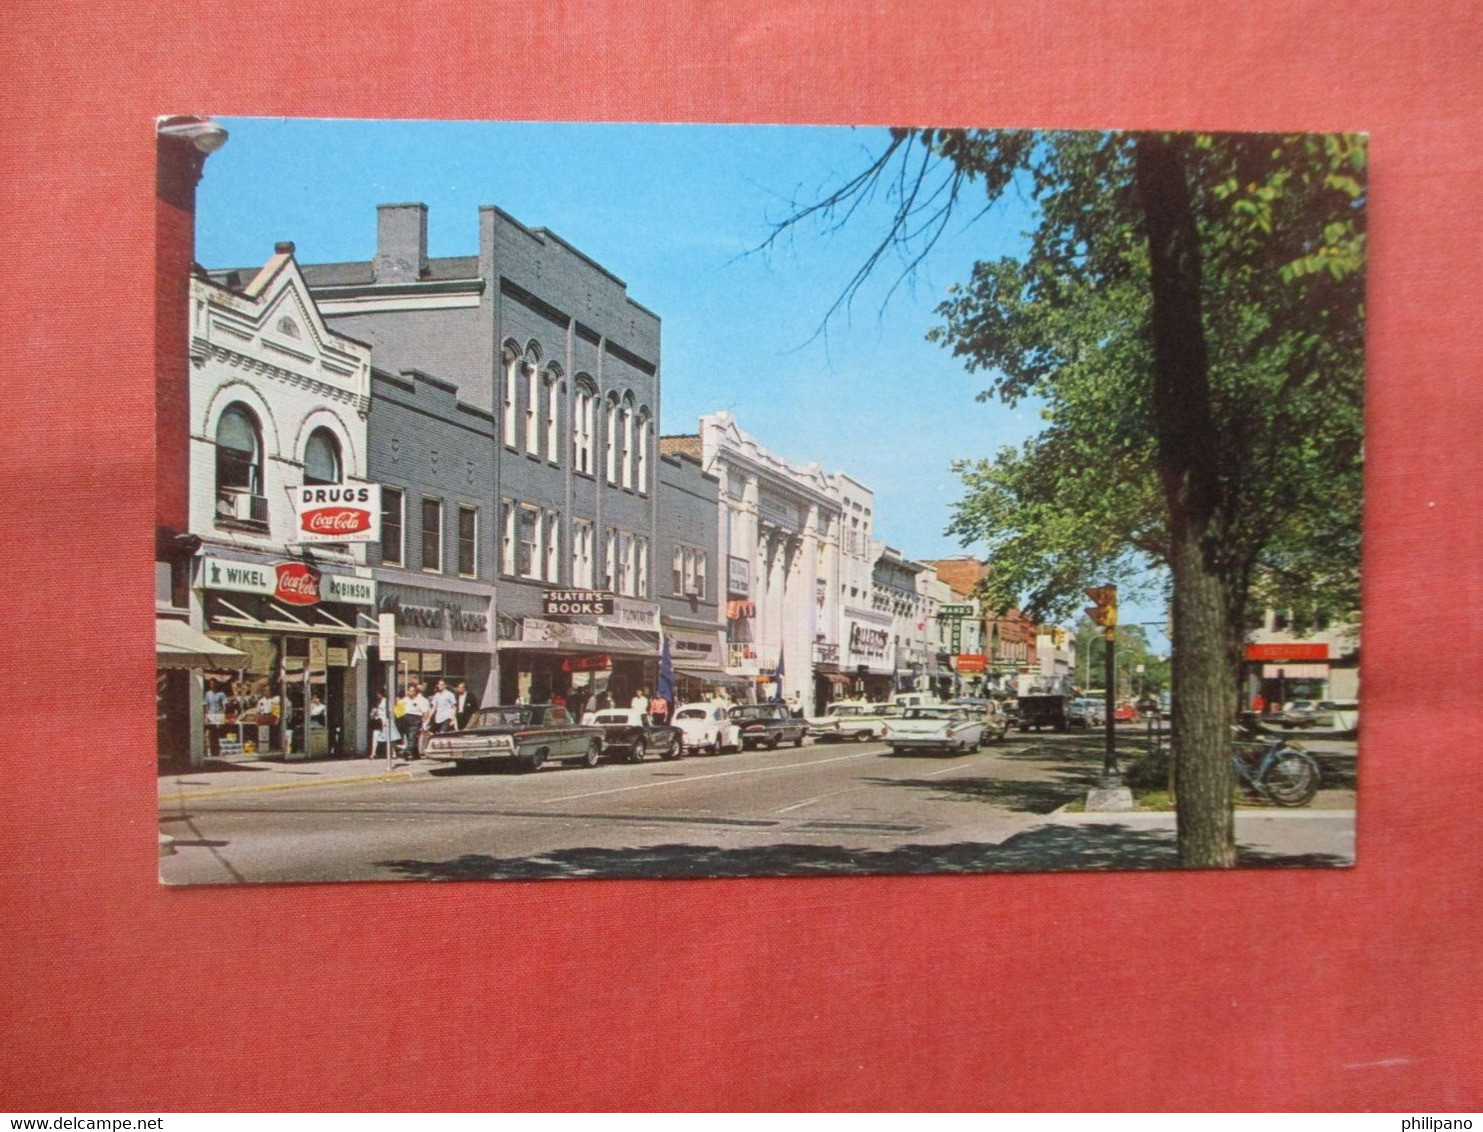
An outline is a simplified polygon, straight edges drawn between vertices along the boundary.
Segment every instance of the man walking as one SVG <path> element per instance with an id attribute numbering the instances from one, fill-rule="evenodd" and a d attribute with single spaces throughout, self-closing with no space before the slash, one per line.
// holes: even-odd
<path id="1" fill-rule="evenodd" d="M 458 729 L 465 729 L 473 713 L 480 706 L 478 698 L 469 691 L 465 681 L 460 680 L 456 687 L 456 707 L 455 716 Z"/>
<path id="2" fill-rule="evenodd" d="M 431 728 L 433 735 L 454 730 L 457 710 L 457 697 L 448 688 L 445 680 L 439 679 L 436 685 L 436 690 L 431 699 Z"/>
<path id="3" fill-rule="evenodd" d="M 424 724 L 431 711 L 431 706 L 427 698 L 422 695 L 419 684 L 415 680 L 408 683 L 401 704 L 404 710 L 401 719 L 401 728 L 405 736 L 404 755 L 410 759 L 420 757 L 420 739 Z"/>

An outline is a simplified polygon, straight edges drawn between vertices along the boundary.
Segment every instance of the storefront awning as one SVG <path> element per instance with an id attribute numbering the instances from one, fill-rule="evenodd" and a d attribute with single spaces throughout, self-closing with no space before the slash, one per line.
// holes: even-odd
<path id="1" fill-rule="evenodd" d="M 705 670 L 682 668 L 676 667 L 674 671 L 677 677 L 683 677 L 710 684 L 721 685 L 745 686 L 752 683 L 752 678 L 735 676 L 719 670 Z"/>
<path id="2" fill-rule="evenodd" d="M 219 666 L 232 667 L 232 661 L 246 657 L 245 653 L 209 638 L 183 621 L 156 617 L 157 669 L 189 669 Z"/>

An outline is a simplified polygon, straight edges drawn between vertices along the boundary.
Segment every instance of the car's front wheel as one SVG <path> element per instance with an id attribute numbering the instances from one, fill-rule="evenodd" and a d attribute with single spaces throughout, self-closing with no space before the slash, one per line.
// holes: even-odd
<path id="1" fill-rule="evenodd" d="M 544 764 L 546 760 L 547 752 L 545 748 L 540 748 L 523 757 L 523 765 L 526 771 L 533 772 L 539 770 Z"/>
<path id="2" fill-rule="evenodd" d="M 660 751 L 660 758 L 667 761 L 681 757 L 682 751 L 678 738 L 671 735 L 666 747 Z"/>
<path id="3" fill-rule="evenodd" d="M 586 750 L 582 761 L 584 766 L 588 768 L 595 768 L 599 764 L 601 757 L 601 744 L 596 740 L 592 740 L 589 744 Z"/>

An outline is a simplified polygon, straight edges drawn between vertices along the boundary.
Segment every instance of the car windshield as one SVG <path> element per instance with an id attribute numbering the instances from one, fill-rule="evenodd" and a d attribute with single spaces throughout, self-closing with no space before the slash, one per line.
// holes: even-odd
<path id="1" fill-rule="evenodd" d="M 772 705 L 753 705 L 733 708 L 731 712 L 731 719 L 758 719 L 775 718 L 778 714 L 778 709 Z"/>
<path id="2" fill-rule="evenodd" d="M 689 719 L 705 720 L 707 716 L 705 709 L 695 708 L 685 708 L 676 713 L 676 720 Z"/>
<path id="3" fill-rule="evenodd" d="M 632 722 L 635 718 L 631 713 L 618 711 L 620 712 L 602 712 L 595 715 L 594 722 L 598 724 L 624 724 Z"/>

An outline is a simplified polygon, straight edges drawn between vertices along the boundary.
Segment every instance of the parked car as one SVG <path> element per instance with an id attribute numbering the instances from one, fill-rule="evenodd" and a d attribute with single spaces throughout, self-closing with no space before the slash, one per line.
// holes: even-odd
<path id="1" fill-rule="evenodd" d="M 1088 698 L 1079 698 L 1072 701 L 1067 710 L 1068 723 L 1073 727 L 1089 729 L 1104 727 L 1106 719 L 1105 706 L 1103 702 Z"/>
<path id="2" fill-rule="evenodd" d="M 721 702 L 698 702 L 679 706 L 674 713 L 674 725 L 680 730 L 683 749 L 687 752 L 705 752 L 718 755 L 724 751 L 742 749 L 741 729 L 729 718 L 729 705 Z"/>
<path id="3" fill-rule="evenodd" d="M 1159 700 L 1151 695 L 1144 695 L 1137 700 L 1135 706 L 1142 717 L 1152 716 L 1157 719 L 1161 713 L 1161 706 Z"/>
<path id="4" fill-rule="evenodd" d="M 1136 723 L 1140 721 L 1141 717 L 1140 713 L 1136 706 L 1130 701 L 1125 700 L 1117 703 L 1114 709 L 1114 723 Z"/>
<path id="5" fill-rule="evenodd" d="M 960 706 L 945 705 L 908 708 L 902 715 L 888 722 L 885 739 L 893 755 L 909 750 L 936 750 L 961 753 L 979 749 L 986 742 L 984 717 L 977 712 Z"/>
<path id="6" fill-rule="evenodd" d="M 464 729 L 429 736 L 422 747 L 427 759 L 452 763 L 457 767 L 476 764 L 512 763 L 534 772 L 548 761 L 578 762 L 594 768 L 602 757 L 604 732 L 601 727 L 579 725 L 563 705 L 487 706 L 475 712 Z"/>
<path id="7" fill-rule="evenodd" d="M 790 741 L 796 747 L 801 747 L 809 725 L 801 718 L 793 718 L 786 703 L 767 702 L 733 707 L 728 715 L 740 730 L 743 749 L 763 747 L 776 750 L 784 741 Z"/>
<path id="8" fill-rule="evenodd" d="M 862 742 L 880 738 L 884 732 L 886 721 L 891 715 L 899 715 L 902 709 L 887 704 L 864 701 L 838 701 L 828 706 L 825 715 L 805 718 L 810 735 L 816 742 L 852 740 Z"/>
<path id="9" fill-rule="evenodd" d="M 950 706 L 961 707 L 982 716 L 984 724 L 984 740 L 998 742 L 1004 739 L 1010 727 L 1010 718 L 998 702 L 991 699 L 968 697 L 962 697 L 952 700 Z"/>
<path id="10" fill-rule="evenodd" d="M 1345 735 L 1356 735 L 1359 727 L 1359 702 L 1355 700 L 1327 700 L 1318 702 L 1314 727 L 1335 731 Z"/>
<path id="11" fill-rule="evenodd" d="M 680 758 L 684 754 L 683 733 L 680 728 L 655 720 L 649 713 L 630 708 L 615 708 L 590 712 L 584 717 L 583 722 L 601 727 L 604 733 L 603 750 L 605 754 L 621 757 L 631 762 L 641 762 L 649 754 L 657 754 L 661 759 L 670 760 Z"/>

